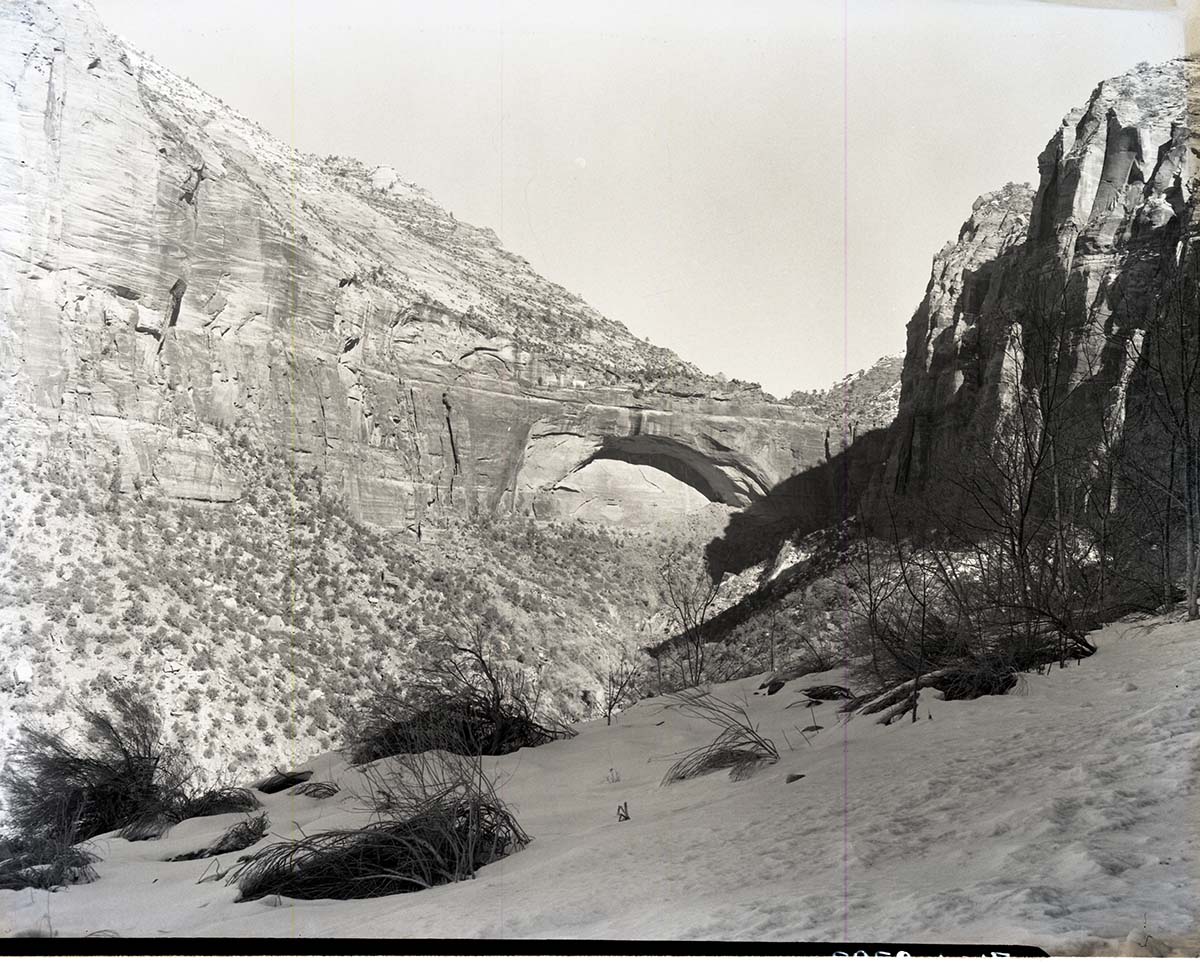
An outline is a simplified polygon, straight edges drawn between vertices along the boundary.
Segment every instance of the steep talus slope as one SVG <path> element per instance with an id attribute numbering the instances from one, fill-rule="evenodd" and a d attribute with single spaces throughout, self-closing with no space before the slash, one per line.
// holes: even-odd
<path id="1" fill-rule="evenodd" d="M 301 468 L 317 467 L 339 484 L 359 517 L 390 526 L 418 526 L 427 512 L 506 512 L 636 523 L 707 500 L 742 506 L 822 454 L 822 429 L 794 408 L 775 403 L 751 386 L 714 381 L 671 353 L 641 341 L 504 250 L 493 232 L 462 223 L 388 168 L 370 169 L 350 159 L 303 155 L 106 32 L 85 0 L 16 0 L 0 8 L 0 357 L 5 408 L 26 415 L 23 430 L 71 429 L 77 444 L 121 453 L 127 485 L 137 477 L 169 497 L 223 501 L 238 498 L 243 481 L 215 456 L 214 437 L 236 425 L 296 453 Z"/>
<path id="2" fill-rule="evenodd" d="M 957 241 L 937 254 L 926 295 L 909 324 L 900 406 L 884 476 L 875 494 L 920 492 L 970 434 L 987 435 L 1003 405 L 1006 377 L 1021 368 L 1030 330 L 1064 323 L 1073 340 L 1072 381 L 1088 381 L 1091 391 L 1079 394 L 1095 410 L 1121 415 L 1131 353 L 1124 350 L 1145 326 L 1153 295 L 1174 257 L 1181 232 L 1196 233 L 1197 223 L 1192 198 L 1197 170 L 1196 111 L 1200 64 L 1179 59 L 1159 66 L 1142 65 L 1097 87 L 1086 107 L 1070 112 L 1039 158 L 1040 182 L 1036 192 L 1014 184 L 979 198 Z"/>

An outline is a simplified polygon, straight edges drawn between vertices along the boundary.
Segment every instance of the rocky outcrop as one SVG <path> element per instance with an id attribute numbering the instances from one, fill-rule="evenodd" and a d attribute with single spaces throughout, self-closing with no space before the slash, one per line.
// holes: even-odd
<path id="1" fill-rule="evenodd" d="M 1143 65 L 1097 87 L 1086 107 L 1069 113 L 1039 159 L 1040 186 L 1011 185 L 978 199 L 957 240 L 937 254 L 924 300 L 910 321 L 898 416 L 892 430 L 886 465 L 872 495 L 921 493 L 945 459 L 960 451 L 969 436 L 987 437 L 1004 405 L 1007 377 L 1020 364 L 1031 333 L 1046 324 L 1065 325 L 1072 349 L 1071 384 L 1089 383 L 1078 396 L 1096 411 L 1106 411 L 1119 419 L 1128 380 L 1130 352 L 1120 350 L 1142 331 L 1163 269 L 1175 259 L 1181 232 L 1196 232 L 1195 208 L 1188 203 L 1196 187 L 1198 145 L 1196 111 L 1200 64 L 1180 59 L 1160 66 Z"/>
<path id="2" fill-rule="evenodd" d="M 291 449 L 301 469 L 316 467 L 337 483 L 361 517 L 381 524 L 418 526 L 426 513 L 524 513 L 632 522 L 708 500 L 742 506 L 823 454 L 823 425 L 747 386 L 712 380 L 671 353 L 643 342 L 503 249 L 493 232 L 460 222 L 389 168 L 370 169 L 348 158 L 302 156 L 226 106 L 107 33 L 87 2 L 15 0 L 0 7 L 0 386 L 6 413 L 25 413 L 25 429 L 65 431 L 106 458 L 119 451 L 123 485 L 152 485 L 171 498 L 235 500 L 244 484 L 216 455 L 215 438 L 237 432 Z"/>
<path id="3" fill-rule="evenodd" d="M 945 454 L 980 415 L 986 398 L 997 389 L 1006 333 L 1005 323 L 995 323 L 992 308 L 1000 294 L 1003 276 L 1011 267 L 1026 238 L 1034 192 L 1028 185 L 1012 185 L 978 198 L 956 241 L 948 244 L 935 256 L 926 295 L 909 322 L 898 415 L 893 425 L 894 449 L 888 463 L 888 485 L 899 491 L 920 490 Z"/>
<path id="4" fill-rule="evenodd" d="M 851 445 L 860 434 L 890 426 L 898 411 L 904 355 L 888 355 L 880 358 L 871 367 L 848 374 L 829 388 L 821 391 L 796 391 L 787 398 L 789 403 L 812 412 L 814 417 L 825 425 L 831 451 Z"/>

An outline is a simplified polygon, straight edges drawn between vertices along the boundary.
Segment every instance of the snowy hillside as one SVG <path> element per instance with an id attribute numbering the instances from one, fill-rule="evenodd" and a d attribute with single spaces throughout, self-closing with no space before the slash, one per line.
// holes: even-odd
<path id="1" fill-rule="evenodd" d="M 666 707 L 663 697 L 644 701 L 613 721 L 586 724 L 575 739 L 488 760 L 532 841 L 526 849 L 482 869 L 476 879 L 412 894 L 355 901 L 266 899 L 235 904 L 236 890 L 212 878 L 238 855 L 174 863 L 165 858 L 206 846 L 239 815 L 186 820 L 157 842 L 98 837 L 98 881 L 50 893 L 32 890 L 0 893 L 0 934 L 51 930 L 64 937 L 106 931 L 132 936 L 268 936 L 717 939 L 1000 942 L 1035 944 L 1054 952 L 1196 953 L 1198 881 L 1196 766 L 1200 737 L 1200 631 L 1193 625 L 1158 618 L 1120 623 L 1092 635 L 1100 653 L 1078 665 L 1027 676 L 1011 694 L 949 704 L 924 693 L 917 722 L 880 726 L 867 716 L 842 725 L 834 702 L 806 709 L 800 690 L 822 682 L 843 683 L 841 670 L 790 682 L 770 697 L 754 693 L 760 678 L 719 685 L 717 695 L 746 702 L 761 733 L 776 742 L 782 759 L 737 783 L 723 771 L 663 787 L 673 754 L 711 740 L 714 729 Z M 360 773 L 331 752 L 306 764 L 316 780 L 336 782 L 342 789 L 330 799 L 260 794 L 273 829 L 264 842 L 363 823 Z M 617 807 L 625 802 L 631 819 L 618 823 Z"/>

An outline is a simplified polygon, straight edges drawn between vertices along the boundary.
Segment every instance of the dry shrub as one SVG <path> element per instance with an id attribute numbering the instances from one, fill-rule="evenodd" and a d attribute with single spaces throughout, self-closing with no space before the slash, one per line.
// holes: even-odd
<path id="1" fill-rule="evenodd" d="M 479 758 L 437 752 L 398 757 L 367 769 L 370 803 L 376 819 L 360 829 L 327 831 L 264 847 L 231 872 L 227 880 L 240 888 L 239 902 L 272 894 L 304 899 L 357 899 L 414 891 L 472 877 L 476 870 L 524 846 L 529 839 L 484 772 Z"/>
<path id="2" fill-rule="evenodd" d="M 157 809 L 184 784 L 181 754 L 161 739 L 161 722 L 145 699 L 130 689 L 115 689 L 109 693 L 110 713 L 80 707 L 83 719 L 92 732 L 88 750 L 80 749 L 59 734 L 32 727 L 23 728 L 3 780 L 13 824 L 30 838 L 41 834 L 69 836 L 72 843 L 125 826 L 144 813 Z"/>
<path id="3" fill-rule="evenodd" d="M 236 824 L 225 831 L 213 844 L 200 850 L 178 855 L 169 859 L 173 861 L 184 861 L 212 857 L 245 849 L 265 837 L 270 823 L 268 815 L 263 813 Z"/>
<path id="4" fill-rule="evenodd" d="M 670 767 L 661 785 L 665 785 L 729 767 L 731 779 L 736 781 L 749 776 L 761 766 L 778 762 L 779 754 L 773 741 L 759 734 L 744 708 L 705 691 L 688 690 L 673 694 L 670 705 L 684 714 L 721 726 L 721 733 L 709 744 L 686 752 Z"/>
<path id="5" fill-rule="evenodd" d="M 161 720 L 145 695 L 127 687 L 115 687 L 108 692 L 108 711 L 79 706 L 79 711 L 90 732 L 86 750 L 60 735 L 38 727 L 23 727 L 1 781 L 8 800 L 10 820 L 24 838 L 64 838 L 70 845 L 108 831 L 121 830 L 128 839 L 147 839 L 158 836 L 171 824 L 196 816 L 245 811 L 259 806 L 251 793 L 237 789 L 199 789 L 194 782 L 194 768 L 181 749 L 163 740 Z"/>
<path id="6" fill-rule="evenodd" d="M 219 788 L 203 791 L 185 801 L 178 812 L 185 815 L 179 819 L 216 815 L 229 813 L 248 812 L 258 809 L 260 805 L 252 791 L 244 788 Z"/>
<path id="7" fill-rule="evenodd" d="M 853 569 L 851 604 L 853 618 L 849 643 L 861 658 L 859 673 L 880 687 L 845 706 L 848 711 L 876 704 L 879 697 L 908 683 L 914 687 L 935 686 L 950 700 L 966 700 L 1009 692 L 1016 684 L 1019 673 L 1040 669 L 1048 663 L 1084 658 L 1096 652 L 1082 631 L 1093 625 L 1078 600 L 1058 598 L 1058 589 L 1035 582 L 1023 592 L 1010 560 L 993 544 L 980 544 L 968 550 L 928 544 L 914 549 L 894 534 L 891 542 L 863 539 Z"/>
<path id="8" fill-rule="evenodd" d="M 354 763 L 367 763 L 390 756 L 444 750 L 469 755 L 501 755 L 576 735 L 568 726 L 539 719 L 540 687 L 520 671 L 503 666 L 490 657 L 486 623 L 469 625 L 460 638 L 466 642 L 446 642 L 447 655 L 436 659 L 425 678 L 412 683 L 404 691 L 393 685 L 377 691 L 358 707 L 346 727 L 346 739 Z"/>
<path id="9" fill-rule="evenodd" d="M 968 700 L 987 695 L 1002 695 L 1015 687 L 1018 681 L 1017 670 L 1026 668 L 1012 658 L 1012 654 L 1000 653 L 977 655 L 949 669 L 936 683 L 936 688 L 942 692 L 946 700 Z"/>
<path id="10" fill-rule="evenodd" d="M 57 838 L 13 839 L 5 840 L 0 848 L 0 890 L 20 890 L 26 888 L 49 889 L 69 884 L 92 882 L 97 877 L 91 866 L 96 856 L 89 846 L 74 844 L 62 836 Z"/>
<path id="11" fill-rule="evenodd" d="M 807 688 L 801 691 L 807 698 L 820 702 L 848 700 L 852 699 L 854 694 L 845 687 L 834 684 L 826 684 Z"/>
<path id="12" fill-rule="evenodd" d="M 219 788 L 195 791 L 186 788 L 167 800 L 161 808 L 154 808 L 141 813 L 120 830 L 120 836 L 131 841 L 158 839 L 172 826 L 187 819 L 224 814 L 249 812 L 259 808 L 260 804 L 252 792 L 243 788 Z"/>
<path id="13" fill-rule="evenodd" d="M 133 842 L 159 839 L 177 822 L 160 811 L 152 811 L 138 814 L 119 830 L 119 836 Z"/>

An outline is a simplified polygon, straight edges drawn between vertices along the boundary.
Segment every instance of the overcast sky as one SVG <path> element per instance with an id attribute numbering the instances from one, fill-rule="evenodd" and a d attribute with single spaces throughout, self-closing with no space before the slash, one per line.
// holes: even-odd
<path id="1" fill-rule="evenodd" d="M 1138 63 L 1178 57 L 1184 46 L 1181 20 L 1170 2 L 1147 2 L 1138 10 L 1020 0 L 785 0 L 774 2 L 619 0 L 427 0 L 204 0 L 93 0 L 109 27 L 304 151 L 353 155 L 370 164 L 390 164 L 463 220 L 488 226 L 543 273 L 633 330 L 711 371 L 758 382 L 776 394 L 825 385 L 887 353 L 903 351 L 905 324 L 923 295 L 933 253 L 957 233 L 975 197 L 1011 181 L 1037 181 L 1036 157 L 1069 108 L 1082 104 L 1097 83 Z"/>

